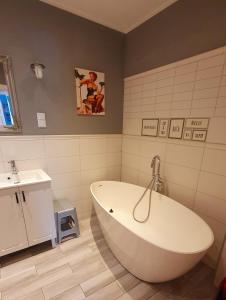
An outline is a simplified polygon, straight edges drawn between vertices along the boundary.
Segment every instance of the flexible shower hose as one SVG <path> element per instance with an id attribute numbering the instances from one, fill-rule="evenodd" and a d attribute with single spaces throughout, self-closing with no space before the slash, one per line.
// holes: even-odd
<path id="1" fill-rule="evenodd" d="M 154 176 L 146 188 L 144 192 L 136 204 L 133 209 L 133 216 L 134 220 L 140 223 L 145 223 L 148 219 L 150 215 L 151 205 L 151 196 L 153 188 L 153 184 L 154 184 L 155 179 Z M 140 203 L 149 189 L 150 188 L 149 200 L 148 213 L 146 217 L 144 218 L 146 219 L 140 220 L 135 217 L 135 211 L 137 207 Z"/>

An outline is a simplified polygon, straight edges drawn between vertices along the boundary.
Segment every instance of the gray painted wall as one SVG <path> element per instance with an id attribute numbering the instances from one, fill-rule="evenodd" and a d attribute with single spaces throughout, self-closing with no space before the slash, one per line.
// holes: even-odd
<path id="1" fill-rule="evenodd" d="M 0 18 L 1 22 L 0 31 L 1 40 L 0 47 L 0 55 L 9 54 L 12 58 L 18 99 L 23 128 L 23 134 L 78 134 L 121 133 L 122 127 L 123 72 L 124 35 L 120 33 L 58 9 L 35 0 L 7 0 L 1 1 Z M 106 116 L 90 117 L 76 115 L 76 95 L 73 76 L 75 66 L 105 72 L 106 80 Z M 43 63 L 46 67 L 43 80 L 39 81 L 35 79 L 30 68 L 30 64 L 36 61 Z M 46 112 L 47 122 L 47 129 L 37 129 L 36 112 Z"/>
<path id="2" fill-rule="evenodd" d="M 171 63 L 194 55 L 226 45 L 226 0 L 179 0 L 179 1 L 147 21 L 136 29 L 127 34 L 126 39 L 125 61 L 124 68 L 124 75 L 127 76 L 142 72 L 150 69 Z"/>

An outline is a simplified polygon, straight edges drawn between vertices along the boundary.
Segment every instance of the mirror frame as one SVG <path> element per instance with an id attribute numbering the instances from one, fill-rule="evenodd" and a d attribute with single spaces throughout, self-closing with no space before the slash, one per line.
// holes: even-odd
<path id="1" fill-rule="evenodd" d="M 12 64 L 11 57 L 7 56 L 0 55 L 0 63 L 2 63 L 8 89 L 8 92 L 10 97 L 12 110 L 12 114 L 14 125 L 10 126 L 4 126 L 0 127 L 0 133 L 7 133 L 11 132 L 13 133 L 17 132 L 21 132 L 22 128 L 21 127 L 20 116 L 17 98 L 15 86 L 15 83 L 13 75 Z"/>

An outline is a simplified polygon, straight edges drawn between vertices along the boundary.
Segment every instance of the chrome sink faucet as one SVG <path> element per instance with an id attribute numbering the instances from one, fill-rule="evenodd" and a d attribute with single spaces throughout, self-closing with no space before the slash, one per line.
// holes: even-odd
<path id="1" fill-rule="evenodd" d="M 12 176 L 14 180 L 14 184 L 20 183 L 20 181 L 17 168 L 16 165 L 15 160 L 10 160 L 8 163 L 10 164 Z"/>
<path id="2" fill-rule="evenodd" d="M 7 163 L 9 163 L 11 168 L 11 172 L 13 175 L 17 175 L 18 173 L 18 171 L 16 165 L 15 160 L 11 160 Z"/>

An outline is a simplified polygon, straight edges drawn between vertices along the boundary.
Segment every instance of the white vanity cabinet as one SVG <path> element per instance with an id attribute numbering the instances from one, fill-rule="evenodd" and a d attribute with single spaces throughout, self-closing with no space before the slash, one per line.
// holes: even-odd
<path id="1" fill-rule="evenodd" d="M 50 182 L 45 182 L 32 185 L 28 185 L 20 186 L 16 188 L 12 188 L 0 190 L 0 256 L 2 256 L 30 246 L 49 240 L 50 240 L 54 243 L 56 235 L 52 194 L 50 186 Z"/>
<path id="2" fill-rule="evenodd" d="M 19 250 L 28 247 L 28 243 L 23 213 L 21 203 L 19 199 L 19 193 L 18 188 L 12 188 L 10 189 L 5 189 L 0 191 L 0 256 L 2 256 Z"/>

